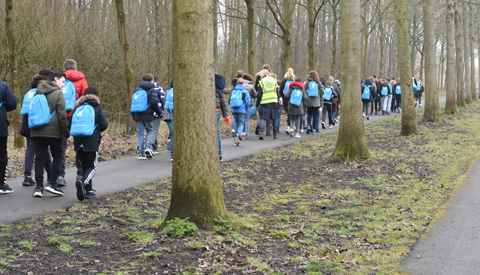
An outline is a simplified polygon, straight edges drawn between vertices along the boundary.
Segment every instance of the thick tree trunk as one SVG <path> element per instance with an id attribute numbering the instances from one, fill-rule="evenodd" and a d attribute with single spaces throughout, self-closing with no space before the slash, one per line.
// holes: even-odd
<path id="1" fill-rule="evenodd" d="M 462 17 L 458 10 L 459 9 L 455 9 L 455 32 L 456 66 L 457 91 L 457 107 L 466 107 L 465 97 L 464 72 L 464 68 L 468 67 L 464 63 L 464 54 L 463 49 L 464 51 L 464 42 L 467 42 L 467 40 L 464 41 L 464 37 L 463 28 L 463 23 Z M 468 59 L 465 59 L 466 64 Z"/>
<path id="2" fill-rule="evenodd" d="M 402 90 L 401 96 L 402 98 L 402 105 L 401 136 L 407 136 L 418 133 L 418 130 L 416 118 L 416 113 L 414 105 L 414 101 L 412 75 L 410 54 L 409 47 L 408 18 L 406 4 L 406 0 L 398 0 L 394 2 L 394 8 L 398 46 L 397 53 L 397 60 L 403 60 L 399 64 L 400 79 Z"/>
<path id="3" fill-rule="evenodd" d="M 427 122 L 433 122 L 438 120 L 440 116 L 438 93 L 436 77 L 436 72 L 435 31 L 434 0 L 423 0 L 423 8 L 424 16 L 423 14 L 424 30 L 424 45 L 425 67 L 425 79 L 424 83 L 425 93 L 425 107 L 423 120 Z"/>
<path id="4" fill-rule="evenodd" d="M 130 66 L 129 53 L 130 48 L 127 39 L 126 28 L 125 23 L 126 19 L 125 16 L 123 0 L 115 0 L 115 4 L 117 15 L 118 36 L 119 38 L 120 46 L 122 50 L 122 54 L 124 74 L 126 82 L 126 89 L 127 87 L 126 96 L 127 107 L 126 118 L 126 132 L 130 132 L 129 126 L 130 106 L 133 93 L 133 87 L 134 75 L 133 71 Z M 133 125 L 131 129 L 136 129 Z M 130 121 L 134 124 L 133 120 Z"/>
<path id="5" fill-rule="evenodd" d="M 338 1 L 333 1 L 332 9 L 333 13 L 332 22 L 332 56 L 331 69 L 330 71 L 332 76 L 337 77 L 337 73 L 336 70 L 337 66 L 336 62 L 337 50 L 337 21 L 338 23 L 337 9 Z"/>
<path id="6" fill-rule="evenodd" d="M 13 125 L 14 133 L 14 147 L 19 148 L 25 147 L 25 138 L 20 134 L 22 119 L 20 112 L 21 102 L 20 87 L 18 81 L 17 65 L 17 61 L 16 44 L 14 36 L 13 18 L 13 0 L 6 0 L 6 33 L 8 42 L 10 62 L 10 68 L 12 83 L 12 88 L 13 92 L 17 99 L 17 108 L 12 113 L 10 117 Z"/>
<path id="7" fill-rule="evenodd" d="M 364 6 L 364 10 L 363 25 L 365 29 L 364 30 L 364 42 L 363 53 L 363 57 L 362 66 L 363 64 L 362 71 L 362 80 L 364 80 L 369 76 L 368 71 L 368 56 L 369 36 L 369 28 L 366 26 L 367 22 L 368 10 L 368 6 L 366 3 Z"/>
<path id="8" fill-rule="evenodd" d="M 245 0 L 247 7 L 247 12 L 248 44 L 248 72 L 253 75 L 255 71 L 255 40 L 254 17 L 254 13 L 255 9 L 254 8 L 255 0 Z"/>
<path id="9" fill-rule="evenodd" d="M 343 77 L 342 80 L 342 114 L 338 137 L 335 151 L 335 155 L 343 159 L 351 159 L 370 158 L 366 142 L 359 89 L 360 89 L 359 83 L 361 78 L 360 55 L 360 28 L 361 24 L 360 19 L 360 1 L 356 0 L 343 0 L 341 4 L 342 11 L 341 24 L 341 64 Z"/>
<path id="10" fill-rule="evenodd" d="M 315 51 L 316 39 L 315 33 L 316 29 L 315 19 L 314 0 L 308 0 L 307 6 L 309 30 L 308 37 L 308 42 L 307 46 L 308 50 L 308 71 L 311 71 L 316 69 Z"/>
<path id="11" fill-rule="evenodd" d="M 415 76 L 416 57 L 417 49 L 416 51 L 417 41 L 416 25 L 416 21 L 417 19 L 416 14 L 413 15 L 412 30 L 411 51 L 411 63 L 412 75 Z"/>
<path id="12" fill-rule="evenodd" d="M 217 13 L 218 11 L 217 0 L 209 0 L 212 1 L 213 7 L 213 12 L 212 16 L 213 24 L 213 42 L 214 56 L 215 64 L 217 63 L 218 53 L 217 41 L 218 33 L 218 29 L 217 24 L 218 26 Z"/>
<path id="13" fill-rule="evenodd" d="M 447 47 L 446 54 L 447 52 L 446 62 L 447 60 L 446 69 L 446 75 L 445 79 L 446 83 L 446 98 L 445 113 L 456 113 L 457 111 L 456 101 L 455 80 L 455 28 L 454 21 L 455 13 L 455 9 L 454 0 L 446 0 L 447 5 L 446 22 L 446 41 Z"/>
<path id="14" fill-rule="evenodd" d="M 469 45 L 470 51 L 471 67 L 470 71 L 471 75 L 470 77 L 471 83 L 471 93 L 467 95 L 467 104 L 469 100 L 476 100 L 476 77 L 475 56 L 475 38 L 473 22 L 473 15 L 474 17 L 472 5 L 471 3 L 469 6 L 469 14 L 468 18 L 469 28 L 469 32 L 471 37 L 470 42 L 470 47 Z"/>
<path id="15" fill-rule="evenodd" d="M 292 0 L 283 0 L 283 14 L 284 18 L 283 43 L 283 51 L 281 55 L 281 60 L 282 72 L 286 72 L 289 67 L 290 61 L 290 57 L 292 53 L 291 36 L 291 31 L 293 23 L 293 15 L 295 8 L 293 4 Z"/>
<path id="16" fill-rule="evenodd" d="M 466 103 L 471 104 L 471 80 L 470 82 L 471 73 L 470 71 L 471 67 L 470 62 L 474 61 L 470 59 L 470 37 L 468 25 L 468 10 L 467 6 L 463 0 L 463 16 L 458 12 L 458 16 L 461 23 L 458 30 L 456 29 L 456 34 L 463 29 L 463 37 L 464 41 L 462 49 L 464 51 L 462 52 L 464 61 L 464 71 L 462 71 L 461 77 L 457 77 L 457 88 L 460 82 L 463 82 L 464 88 L 462 91 L 458 90 L 457 93 L 457 106 L 465 107 Z M 457 70 L 457 76 L 459 76 L 459 72 Z"/>
<path id="17" fill-rule="evenodd" d="M 209 229 L 213 228 L 215 218 L 226 218 L 227 214 L 223 196 L 220 171 L 215 106 L 215 99 L 213 52 L 213 33 L 211 15 L 212 1 L 193 0 L 191 1 L 173 1 L 173 64 L 175 89 L 174 106 L 174 139 L 171 202 L 166 220 L 189 217 L 200 228 Z M 197 104 L 192 104 L 192 99 L 196 100 Z"/>

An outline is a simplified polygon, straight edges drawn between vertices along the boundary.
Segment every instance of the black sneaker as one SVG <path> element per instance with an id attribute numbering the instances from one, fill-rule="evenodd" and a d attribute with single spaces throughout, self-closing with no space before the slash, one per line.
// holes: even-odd
<path id="1" fill-rule="evenodd" d="M 77 180 L 76 183 L 76 187 L 77 191 L 76 194 L 79 201 L 83 201 L 85 197 L 86 194 L 84 182 L 81 180 Z"/>
<path id="2" fill-rule="evenodd" d="M 147 147 L 145 150 L 145 154 L 148 159 L 154 158 L 153 157 L 154 155 L 152 149 L 151 149 Z"/>
<path id="3" fill-rule="evenodd" d="M 322 129 L 326 129 L 325 124 L 325 122 L 322 122 Z"/>
<path id="4" fill-rule="evenodd" d="M 64 192 L 59 188 L 61 187 L 50 185 L 52 184 L 48 184 L 46 188 L 45 187 L 45 191 L 46 191 L 53 194 L 61 196 L 65 195 L 64 194 Z"/>
<path id="5" fill-rule="evenodd" d="M 260 126 L 256 126 L 255 133 L 257 135 L 259 135 Z"/>
<path id="6" fill-rule="evenodd" d="M 60 186 L 66 186 L 67 183 L 66 182 L 63 176 L 59 176 L 57 180 L 57 185 Z"/>
<path id="7" fill-rule="evenodd" d="M 264 140 L 263 136 L 261 136 L 263 135 L 259 136 L 259 140 Z"/>
<path id="8" fill-rule="evenodd" d="M 221 155 L 219 155 L 219 159 L 221 163 L 223 160 L 223 156 Z"/>
<path id="9" fill-rule="evenodd" d="M 85 199 L 92 199 L 96 198 L 95 190 L 90 190 L 88 191 L 87 191 L 85 195 Z"/>
<path id="10" fill-rule="evenodd" d="M 24 180 L 22 184 L 24 186 L 31 186 L 36 185 L 36 183 L 31 176 L 25 176 Z"/>

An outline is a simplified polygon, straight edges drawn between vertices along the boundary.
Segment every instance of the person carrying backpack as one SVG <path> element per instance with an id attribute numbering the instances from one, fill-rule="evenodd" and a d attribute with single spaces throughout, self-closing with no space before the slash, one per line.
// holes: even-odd
<path id="1" fill-rule="evenodd" d="M 396 83 L 393 87 L 393 92 L 395 99 L 396 111 L 397 113 L 401 113 L 402 103 L 402 99 L 401 95 L 402 91 L 400 81 L 401 80 L 397 78 Z"/>
<path id="2" fill-rule="evenodd" d="M 152 74 L 145 74 L 139 86 L 135 91 L 134 95 L 132 98 L 132 106 L 131 111 L 133 119 L 136 121 L 136 128 L 138 137 L 137 140 L 137 149 L 138 159 L 144 159 L 148 158 L 151 159 L 154 155 L 152 147 L 153 129 L 153 124 L 154 112 L 161 113 L 161 112 L 158 106 L 158 96 L 155 89 L 154 78 Z M 136 99 L 141 100 L 142 96 L 145 101 L 136 103 Z M 140 110 L 134 110 L 133 106 L 138 106 Z M 147 93 L 143 95 L 141 93 Z M 145 131 L 146 133 L 146 139 L 145 136 Z"/>
<path id="3" fill-rule="evenodd" d="M 370 115 L 369 111 L 370 103 L 371 105 L 374 98 L 374 95 L 375 89 L 372 82 L 368 77 L 365 81 L 365 83 L 361 85 L 361 91 L 363 107 L 363 116 L 368 120 L 370 119 Z"/>
<path id="4" fill-rule="evenodd" d="M 167 123 L 169 130 L 168 142 L 169 142 L 167 149 L 168 151 L 169 149 L 171 157 L 170 161 L 173 162 L 173 107 L 174 109 L 173 102 L 174 98 L 173 93 L 173 79 L 170 83 L 170 86 L 166 93 L 164 105 L 163 120 Z"/>
<path id="5" fill-rule="evenodd" d="M 82 180 L 76 180 L 77 197 L 81 202 L 85 199 L 92 199 L 96 197 L 94 188 L 93 190 L 92 180 L 97 170 L 98 156 L 98 152 L 101 139 L 101 133 L 108 128 L 108 122 L 105 114 L 100 106 L 100 101 L 98 97 L 99 93 L 95 87 L 89 87 L 84 92 L 84 96 L 80 97 L 76 103 L 77 108 L 73 115 L 72 122 L 72 129 L 75 122 L 76 116 L 80 110 L 79 106 L 85 106 L 83 114 L 86 114 L 86 108 L 89 108 L 93 109 L 93 125 L 89 125 L 94 127 L 92 134 L 87 136 L 74 136 L 74 147 L 76 154 L 80 160 L 83 170 Z"/>
<path id="6" fill-rule="evenodd" d="M 288 101 L 285 96 L 286 94 L 289 90 L 289 85 L 294 81 L 295 81 L 296 77 L 292 68 L 288 68 L 280 85 L 280 89 L 279 94 L 281 95 L 282 99 L 283 102 L 287 103 Z M 290 117 L 288 114 L 288 104 L 284 104 L 283 106 L 287 114 L 287 125 L 286 132 L 288 136 L 290 133 L 291 122 L 290 121 Z"/>
<path id="7" fill-rule="evenodd" d="M 288 114 L 290 115 L 292 126 L 289 134 L 292 138 L 295 132 L 295 137 L 300 138 L 300 132 L 303 127 L 301 124 L 301 117 L 303 114 L 304 105 L 303 104 L 304 99 L 306 101 L 308 96 L 304 90 L 304 85 L 299 78 L 295 80 L 295 81 L 289 84 L 289 89 L 285 96 L 288 100 L 286 103 L 288 104 Z M 295 127 L 295 131 L 293 129 L 293 124 Z"/>
<path id="8" fill-rule="evenodd" d="M 158 131 L 160 126 L 161 118 L 163 114 L 163 103 L 165 99 L 165 94 L 162 87 L 157 81 L 157 77 L 154 77 L 154 81 L 155 89 L 158 99 L 158 107 L 161 112 L 162 113 L 154 113 L 153 126 L 152 148 L 154 152 L 154 155 L 158 154 L 158 140 L 157 142 L 158 135 Z"/>
<path id="9" fill-rule="evenodd" d="M 6 182 L 6 171 L 8 163 L 7 146 L 8 131 L 8 127 L 9 123 L 7 119 L 7 112 L 11 111 L 16 109 L 17 100 L 10 87 L 8 84 L 0 80 L 0 194 L 8 194 L 13 192 L 13 190 Z"/>
<path id="10" fill-rule="evenodd" d="M 379 91 L 380 97 L 380 103 L 382 115 L 386 115 L 387 113 L 387 109 L 388 95 L 392 93 L 391 92 L 389 84 L 386 79 L 382 79 L 382 80 L 379 85 L 380 89 L 379 87 L 380 93 Z"/>
<path id="11" fill-rule="evenodd" d="M 234 116 L 235 125 L 234 132 L 234 141 L 235 145 L 240 146 L 240 140 L 242 140 L 241 135 L 243 131 L 245 119 L 245 115 L 247 108 L 250 104 L 251 101 L 249 93 L 244 86 L 244 82 L 243 78 L 239 78 L 236 83 L 237 83 L 229 99 L 229 103 L 232 109 L 232 112 Z"/>
<path id="12" fill-rule="evenodd" d="M 333 83 L 330 79 L 326 83 L 322 99 L 323 99 L 322 121 L 322 128 L 326 130 L 325 124 L 326 114 L 328 113 L 329 124 L 329 128 L 333 128 L 335 121 L 334 123 L 333 111 L 332 100 L 334 97 L 338 97 L 338 95 L 334 87 L 333 88 Z"/>
<path id="13" fill-rule="evenodd" d="M 257 97 L 256 106 L 258 110 L 260 120 L 260 124 L 258 127 L 259 140 L 263 140 L 265 138 L 263 137 L 265 126 L 265 122 L 267 125 L 267 134 L 268 132 L 268 125 L 271 124 L 275 127 L 277 118 L 279 97 L 281 98 L 278 93 L 278 86 L 276 78 L 272 77 L 270 72 L 266 69 L 263 69 L 258 75 L 261 77 L 259 81 Z M 277 137 L 278 129 L 273 129 L 273 138 L 276 139 Z"/>
<path id="14" fill-rule="evenodd" d="M 65 79 L 65 73 L 56 72 L 49 76 L 49 80 L 40 80 L 33 100 L 30 106 L 29 114 L 29 127 L 32 129 L 30 135 L 33 141 L 35 150 L 35 174 L 36 188 L 34 192 L 34 197 L 43 197 L 44 191 L 63 197 L 64 193 L 59 186 L 57 179 L 60 175 L 62 170 L 63 154 L 62 140 L 69 138 L 70 134 L 68 124 L 68 120 L 65 107 L 65 100 L 61 88 L 63 88 Z M 36 119 L 32 114 L 33 109 L 39 106 L 32 104 L 37 96 L 44 96 L 48 104 L 47 112 L 52 115 L 47 124 L 36 128 L 31 128 L 30 123 Z M 49 148 L 53 159 L 51 170 L 51 176 L 47 179 L 48 183 L 44 189 L 44 182 L 43 172 L 46 161 L 49 156 L 48 152 Z"/>
<path id="15" fill-rule="evenodd" d="M 305 101 L 305 107 L 306 105 L 308 115 L 307 120 L 308 123 L 307 134 L 311 134 L 315 135 L 320 130 L 318 129 L 319 123 L 319 109 L 321 105 L 321 101 L 320 98 L 323 97 L 323 86 L 320 81 L 318 73 L 315 71 L 310 71 L 307 77 L 305 84 L 306 93 L 308 96 Z"/>
<path id="16" fill-rule="evenodd" d="M 254 87 L 252 83 L 253 78 L 250 74 L 246 73 L 243 76 L 245 89 L 249 92 L 250 98 L 251 99 L 250 106 L 248 106 L 245 115 L 245 125 L 244 129 L 245 135 L 245 139 L 247 140 L 251 139 L 250 132 L 250 120 L 252 116 L 252 107 L 254 108 L 253 112 L 256 116 L 256 107 L 254 107 L 257 94 Z"/>

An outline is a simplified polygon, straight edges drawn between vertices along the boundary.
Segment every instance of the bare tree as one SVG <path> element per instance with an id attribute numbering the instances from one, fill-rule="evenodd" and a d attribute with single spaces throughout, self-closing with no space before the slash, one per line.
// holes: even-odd
<path id="1" fill-rule="evenodd" d="M 447 60 L 446 71 L 446 91 L 447 95 L 446 98 L 445 113 L 457 113 L 456 99 L 455 94 L 456 94 L 455 87 L 455 27 L 454 23 L 455 11 L 455 0 L 446 0 L 447 13 L 446 14 L 446 31 L 447 55 L 446 62 Z"/>
<path id="2" fill-rule="evenodd" d="M 455 27 L 456 35 L 463 30 L 463 35 L 464 41 L 463 45 L 455 46 L 458 48 L 459 46 L 463 50 L 460 54 L 463 54 L 464 64 L 463 63 L 464 69 L 460 73 L 457 66 L 457 106 L 462 107 L 466 106 L 466 103 L 471 104 L 471 79 L 470 81 L 471 73 L 470 71 L 471 67 L 470 62 L 474 61 L 470 59 L 470 36 L 468 24 L 468 9 L 465 1 L 463 1 L 462 10 L 462 17 L 459 12 L 458 13 L 458 17 L 461 17 L 461 25 L 459 25 L 459 28 Z M 463 86 L 463 90 L 458 89 L 461 84 Z M 458 4 L 456 7 L 456 11 L 458 11 L 459 6 Z M 457 50 L 457 55 L 460 53 Z"/>
<path id="3" fill-rule="evenodd" d="M 190 1 L 173 1 L 173 65 L 175 89 L 174 100 L 174 138 L 171 202 L 166 221 L 175 218 L 189 218 L 201 228 L 213 228 L 214 220 L 218 218 L 226 218 L 227 212 L 223 197 L 219 161 L 215 101 L 213 43 L 213 31 L 211 15 L 212 1 L 194 0 Z M 196 103 L 192 104 L 194 98 Z"/>
<path id="4" fill-rule="evenodd" d="M 433 122 L 438 120 L 440 116 L 438 93 L 436 78 L 436 63 L 435 44 L 434 13 L 434 0 L 423 0 L 423 10 L 424 14 L 423 18 L 424 26 L 424 44 L 425 66 L 425 80 L 424 84 L 425 90 L 425 107 L 423 120 L 429 122 Z"/>
<path id="5" fill-rule="evenodd" d="M 255 43 L 254 14 L 255 9 L 254 8 L 255 0 L 244 0 L 247 6 L 247 29 L 248 35 L 247 33 L 248 39 L 248 72 L 252 75 L 255 70 Z"/>
<path id="6" fill-rule="evenodd" d="M 398 0 L 394 2 L 395 23 L 396 28 L 398 49 L 397 54 L 397 60 L 403 60 L 399 64 L 400 79 L 402 87 L 402 91 L 401 95 L 402 99 L 402 107 L 401 136 L 407 136 L 418 133 L 418 128 L 416 118 L 416 113 L 414 105 L 412 74 L 410 58 L 408 24 L 408 20 L 406 4 L 406 0 Z"/>
<path id="7" fill-rule="evenodd" d="M 366 142 L 361 107 L 359 80 L 361 79 L 360 54 L 360 17 L 360 1 L 356 0 L 343 0 L 341 4 L 342 11 L 341 24 L 341 34 L 342 38 L 341 45 L 341 63 L 343 76 L 342 81 L 342 114 L 338 137 L 335 151 L 335 155 L 343 159 L 350 159 L 369 158 L 370 156 Z"/>
<path id="8" fill-rule="evenodd" d="M 470 71 L 471 75 L 470 74 L 471 86 L 471 93 L 467 95 L 466 94 L 467 100 L 467 104 L 469 100 L 476 100 L 476 75 L 475 70 L 476 72 L 475 61 L 475 33 L 474 35 L 473 12 L 472 3 L 470 3 L 469 6 L 469 10 L 471 11 L 467 14 L 469 14 L 468 19 L 470 38 L 469 44 L 470 51 L 471 67 Z"/>
<path id="9" fill-rule="evenodd" d="M 465 107 L 466 105 L 465 98 L 465 94 L 464 69 L 470 67 L 466 65 L 468 59 L 465 59 L 465 65 L 463 58 L 467 56 L 466 53 L 466 48 L 464 57 L 464 42 L 468 43 L 467 37 L 463 40 L 467 35 L 464 36 L 463 29 L 464 22 L 462 16 L 456 6 L 455 13 L 455 30 L 456 62 L 457 86 L 457 107 Z"/>

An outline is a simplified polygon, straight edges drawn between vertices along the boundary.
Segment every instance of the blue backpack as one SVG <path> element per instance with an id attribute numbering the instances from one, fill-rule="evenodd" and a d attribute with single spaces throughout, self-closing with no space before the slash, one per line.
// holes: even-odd
<path id="1" fill-rule="evenodd" d="M 65 79 L 65 84 L 63 88 L 61 89 L 63 93 L 66 105 L 66 111 L 70 111 L 74 109 L 76 104 L 76 90 L 74 85 L 71 80 Z"/>
<path id="2" fill-rule="evenodd" d="M 310 98 L 311 97 L 317 97 L 318 95 L 318 85 L 315 81 L 311 81 L 309 84 L 309 86 L 307 90 L 307 92 Z"/>
<path id="3" fill-rule="evenodd" d="M 76 109 L 72 117 L 72 121 L 71 125 L 70 134 L 74 137 L 82 137 L 91 136 L 96 128 L 95 121 L 95 112 L 93 107 L 89 103 L 85 103 Z"/>
<path id="4" fill-rule="evenodd" d="M 298 89 L 294 89 L 291 94 L 290 99 L 290 104 L 297 106 L 300 106 L 301 103 L 303 98 L 303 94 L 301 90 Z"/>
<path id="5" fill-rule="evenodd" d="M 22 107 L 20 112 L 23 116 L 24 115 L 28 114 L 29 110 L 30 104 L 35 94 L 36 90 L 36 88 L 35 88 L 28 91 L 27 92 L 24 97 L 23 104 L 22 102 Z"/>
<path id="6" fill-rule="evenodd" d="M 286 81 L 284 88 L 283 94 L 286 95 L 289 90 L 289 85 L 294 81 L 290 80 L 287 80 L 289 81 Z"/>
<path id="7" fill-rule="evenodd" d="M 174 107 L 173 88 L 171 88 L 171 89 L 167 91 L 167 93 L 164 108 L 171 111 Z"/>
<path id="8" fill-rule="evenodd" d="M 28 113 L 29 114 L 28 121 L 28 125 L 30 129 L 38 128 L 48 124 L 56 112 L 56 110 L 52 113 L 50 113 L 50 109 L 45 94 L 36 94 L 33 98 L 30 105 Z"/>
<path id="9" fill-rule="evenodd" d="M 235 89 L 234 89 L 230 97 L 230 105 L 232 108 L 239 107 L 243 104 L 243 100 L 242 96 L 243 94 L 241 90 Z"/>
<path id="10" fill-rule="evenodd" d="M 396 88 L 395 93 L 397 94 L 401 94 L 401 86 L 397 85 Z"/>
<path id="11" fill-rule="evenodd" d="M 366 100 L 370 100 L 371 99 L 370 94 L 370 85 L 366 85 L 363 87 L 365 87 L 362 94 L 362 99 Z"/>
<path id="12" fill-rule="evenodd" d="M 381 95 L 383 96 L 387 96 L 388 94 L 388 87 L 387 86 L 383 86 L 381 91 Z"/>
<path id="13" fill-rule="evenodd" d="M 149 104 L 148 103 L 148 97 L 147 93 L 144 89 L 140 88 L 133 94 L 132 98 L 130 112 L 133 113 L 140 113 L 145 112 L 148 108 Z"/>
<path id="14" fill-rule="evenodd" d="M 326 87 L 324 90 L 324 92 L 323 99 L 327 101 L 331 100 L 331 99 L 333 96 L 333 92 L 332 87 Z"/>

